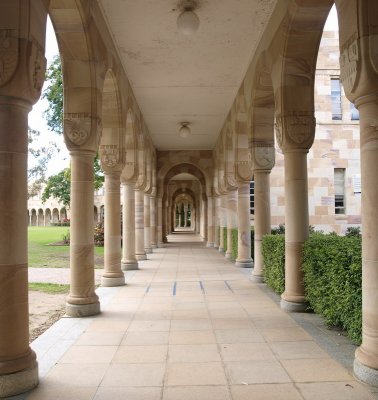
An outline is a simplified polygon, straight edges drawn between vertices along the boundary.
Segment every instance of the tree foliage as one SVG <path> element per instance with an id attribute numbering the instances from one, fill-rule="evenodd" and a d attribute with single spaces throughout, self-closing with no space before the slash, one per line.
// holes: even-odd
<path id="1" fill-rule="evenodd" d="M 46 88 L 43 93 L 42 98 L 48 100 L 48 109 L 44 112 L 44 116 L 46 119 L 48 127 L 54 132 L 59 134 L 63 134 L 63 129 L 62 125 L 63 119 L 63 81 L 62 74 L 61 61 L 59 55 L 56 55 L 46 71 L 46 79 L 48 83 Z"/>

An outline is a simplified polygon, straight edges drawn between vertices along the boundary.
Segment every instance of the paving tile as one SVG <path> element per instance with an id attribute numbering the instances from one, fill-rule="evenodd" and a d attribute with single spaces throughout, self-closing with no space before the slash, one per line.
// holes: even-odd
<path id="1" fill-rule="evenodd" d="M 212 319 L 213 328 L 216 330 L 229 330 L 248 329 L 253 327 L 253 325 L 250 319 L 238 319 L 219 318 L 215 319 Z"/>
<path id="2" fill-rule="evenodd" d="M 333 382 L 309 383 L 297 384 L 297 386 L 302 395 L 305 400 L 317 400 L 321 399 L 332 400 L 373 400 L 374 398 L 372 394 L 367 391 L 364 387 L 355 381 L 345 381 L 341 382 Z"/>
<path id="3" fill-rule="evenodd" d="M 45 377 L 45 382 L 51 385 L 62 385 L 72 387 L 93 387 L 99 385 L 109 366 L 109 364 L 56 364 Z"/>
<path id="4" fill-rule="evenodd" d="M 186 387 L 168 387 L 164 389 L 163 396 L 163 400 L 222 400 L 231 400 L 227 386 L 188 386 Z"/>
<path id="5" fill-rule="evenodd" d="M 169 332 L 144 332 L 137 331 L 133 332 L 127 332 L 120 345 L 128 346 L 137 345 L 135 346 L 148 345 L 163 345 L 168 344 L 169 340 Z"/>
<path id="6" fill-rule="evenodd" d="M 172 320 L 179 320 L 186 319 L 184 320 L 197 319 L 208 319 L 209 317 L 208 313 L 206 309 L 188 309 L 184 310 L 174 310 L 172 313 Z"/>
<path id="7" fill-rule="evenodd" d="M 225 363 L 226 372 L 232 385 L 240 385 L 262 383 L 287 383 L 292 381 L 282 366 L 278 362 L 273 360 L 268 361 L 262 360 L 264 361 L 252 361 L 230 362 Z"/>
<path id="8" fill-rule="evenodd" d="M 30 392 L 27 396 L 27 400 L 74 400 L 92 400 L 97 390 L 97 386 L 91 387 L 72 387 L 65 385 L 52 385 L 48 382 L 41 381 L 36 389 Z"/>
<path id="9" fill-rule="evenodd" d="M 167 357 L 168 345 L 153 345 L 151 346 L 120 346 L 115 354 L 113 359 L 113 363 L 162 363 L 166 361 Z"/>
<path id="10" fill-rule="evenodd" d="M 170 345 L 168 353 L 168 362 L 172 363 L 207 362 L 221 361 L 221 358 L 219 354 L 217 344 L 196 344 L 194 345 Z"/>
<path id="11" fill-rule="evenodd" d="M 84 364 L 88 363 L 95 364 L 103 364 L 107 363 L 110 364 L 118 348 L 117 346 L 72 346 L 63 356 L 59 361 L 59 363 L 67 363 Z"/>
<path id="12" fill-rule="evenodd" d="M 294 341 L 292 342 L 276 342 L 270 343 L 271 349 L 278 359 L 298 359 L 305 358 L 303 359 L 318 358 L 327 358 L 328 354 L 318 345 L 312 341 Z"/>
<path id="13" fill-rule="evenodd" d="M 316 382 L 339 381 L 350 380 L 351 376 L 339 363 L 330 358 L 323 359 L 308 359 L 286 360 L 280 361 L 288 373 L 295 382 Z"/>
<path id="14" fill-rule="evenodd" d="M 227 382 L 222 363 L 212 362 L 214 363 L 171 363 L 167 365 L 166 382 L 166 386 L 181 386 L 214 385 L 226 385 Z"/>
<path id="15" fill-rule="evenodd" d="M 302 328 L 297 326 L 292 327 L 287 327 L 265 328 L 261 328 L 257 327 L 258 331 L 259 331 L 266 341 L 270 342 L 289 341 L 310 341 L 314 339 Z"/>
<path id="16" fill-rule="evenodd" d="M 84 332 L 75 343 L 75 345 L 80 346 L 80 345 L 85 346 L 116 346 L 120 344 L 124 335 L 124 332 Z"/>
<path id="17" fill-rule="evenodd" d="M 191 331 L 189 330 L 198 331 L 207 331 L 211 329 L 211 323 L 209 320 L 205 319 L 193 319 L 189 320 L 172 320 L 171 323 L 171 331 Z"/>
<path id="18" fill-rule="evenodd" d="M 273 399 L 282 400 L 304 400 L 293 384 L 256 384 L 254 385 L 249 385 L 231 386 L 231 391 L 233 400 L 275 400 Z"/>
<path id="19" fill-rule="evenodd" d="M 247 313 L 241 308 L 228 308 L 224 309 L 211 309 L 210 311 L 210 315 L 212 319 L 223 319 L 221 318 L 228 319 L 249 319 L 249 317 Z"/>
<path id="20" fill-rule="evenodd" d="M 145 320 L 147 321 L 139 320 L 134 320 L 130 325 L 128 332 L 134 332 L 132 331 L 142 332 L 149 331 L 147 332 L 156 331 L 169 331 L 170 327 L 170 321 L 168 320 Z"/>
<path id="21" fill-rule="evenodd" d="M 160 387 L 148 387 L 144 388 L 140 387 L 116 387 L 118 388 L 110 387 L 100 387 L 97 392 L 93 400 L 123 400 L 127 399 L 134 400 L 160 400 L 162 388 Z"/>
<path id="22" fill-rule="evenodd" d="M 130 324 L 131 320 L 123 320 L 125 319 L 118 320 L 98 319 L 94 321 L 86 328 L 86 332 L 122 332 L 122 333 L 126 332 L 126 331 Z"/>
<path id="23" fill-rule="evenodd" d="M 216 339 L 218 343 L 245 343 L 264 342 L 264 337 L 255 329 L 252 328 L 248 329 L 241 329 L 235 330 L 231 329 L 221 330 L 215 330 Z"/>
<path id="24" fill-rule="evenodd" d="M 216 340 L 213 331 L 171 331 L 169 338 L 169 344 L 175 345 L 184 344 L 201 344 L 216 343 Z"/>
<path id="25" fill-rule="evenodd" d="M 144 363 L 146 364 L 112 364 L 107 371 L 101 383 L 101 386 L 106 387 L 139 387 L 162 386 L 165 370 L 165 364 L 154 363 L 150 364 Z"/>
<path id="26" fill-rule="evenodd" d="M 270 349 L 268 345 L 264 343 L 233 343 L 231 344 L 223 344 L 220 346 L 222 359 L 225 361 L 237 361 L 260 360 L 274 360 L 275 358 L 273 353 Z"/>

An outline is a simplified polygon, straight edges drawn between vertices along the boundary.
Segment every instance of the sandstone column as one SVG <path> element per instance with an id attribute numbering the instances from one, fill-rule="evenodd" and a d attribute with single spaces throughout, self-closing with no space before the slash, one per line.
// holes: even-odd
<path id="1" fill-rule="evenodd" d="M 148 194 L 144 194 L 144 246 L 146 254 L 148 254 L 152 253 L 151 243 L 150 234 L 151 227 L 150 226 L 150 195 Z"/>
<path id="2" fill-rule="evenodd" d="M 250 210 L 250 197 L 249 182 L 244 182 L 239 185 L 237 193 L 238 198 L 237 201 L 238 234 L 238 253 L 235 265 L 239 267 L 250 268 L 252 267 L 253 263 L 251 256 L 251 239 Z"/>
<path id="3" fill-rule="evenodd" d="M 208 235 L 207 247 L 214 247 L 214 218 L 213 214 L 214 210 L 213 203 L 214 199 L 212 196 L 208 196 L 207 207 L 207 217 L 208 215 L 207 222 L 207 233 L 208 231 L 207 237 Z"/>
<path id="4" fill-rule="evenodd" d="M 275 150 L 273 146 L 266 143 L 256 143 L 252 149 L 254 164 L 254 204 L 255 208 L 254 219 L 254 267 L 251 279 L 255 282 L 263 282 L 263 268 L 262 245 L 262 240 L 263 236 L 271 232 L 270 194 L 270 182 L 269 180 L 270 172 L 274 165 L 275 159 Z"/>
<path id="5" fill-rule="evenodd" d="M 178 217 L 179 215 L 178 222 L 178 227 L 181 228 L 182 224 L 182 211 L 180 205 L 179 207 L 179 213 Z"/>
<path id="6" fill-rule="evenodd" d="M 121 249 L 120 198 L 120 172 L 105 172 L 105 197 L 104 202 L 105 207 L 104 230 L 104 269 L 101 280 L 101 285 L 110 287 L 115 286 L 121 286 L 125 284 L 125 279 L 121 267 Z"/>
<path id="7" fill-rule="evenodd" d="M 227 250 L 224 256 L 228 259 L 232 259 L 232 241 L 231 234 L 233 229 L 238 227 L 237 226 L 237 190 L 231 190 L 227 196 Z"/>
<path id="8" fill-rule="evenodd" d="M 220 237 L 219 252 L 225 252 L 225 248 L 226 244 L 224 241 L 224 230 L 227 229 L 227 196 L 226 194 L 222 194 L 220 198 Z"/>
<path id="9" fill-rule="evenodd" d="M 157 248 L 156 227 L 156 196 L 152 194 L 150 198 L 150 238 L 151 248 Z"/>
<path id="10" fill-rule="evenodd" d="M 121 264 L 123 270 L 134 270 L 138 269 L 138 262 L 135 255 L 135 183 L 131 182 L 122 182 L 123 192 L 123 224 L 122 222 L 123 230 L 123 255 Z"/>
<path id="11" fill-rule="evenodd" d="M 216 196 L 215 199 L 214 221 L 214 247 L 217 249 L 219 249 L 220 241 L 220 234 L 219 236 L 220 228 L 220 196 Z"/>
<path id="12" fill-rule="evenodd" d="M 285 182 L 285 290 L 281 297 L 281 307 L 289 311 L 303 312 L 307 307 L 304 290 L 302 265 L 303 259 L 303 246 L 309 235 L 308 194 L 307 171 L 307 153 L 314 140 L 316 122 L 312 111 L 299 111 L 276 117 L 276 127 L 277 141 L 284 154 Z"/>
<path id="13" fill-rule="evenodd" d="M 86 151 L 77 151 L 71 150 L 71 216 L 70 239 L 70 273 L 71 277 L 70 292 L 67 298 L 66 307 L 66 312 L 69 316 L 78 317 L 93 315 L 99 313 L 100 309 L 98 298 L 95 292 L 94 269 L 94 236 L 93 232 L 94 188 L 93 183 L 94 173 L 93 168 L 94 152 Z"/>
<path id="14" fill-rule="evenodd" d="M 163 216 L 162 203 L 162 199 L 161 197 L 157 197 L 157 214 L 158 212 L 157 219 L 158 223 L 157 230 L 157 236 L 158 234 L 157 243 L 157 247 L 163 247 Z"/>
<path id="15" fill-rule="evenodd" d="M 136 228 L 135 231 L 136 245 L 135 252 L 137 260 L 146 260 L 147 258 L 145 250 L 144 239 L 144 191 L 137 189 L 135 191 L 135 224 Z"/>

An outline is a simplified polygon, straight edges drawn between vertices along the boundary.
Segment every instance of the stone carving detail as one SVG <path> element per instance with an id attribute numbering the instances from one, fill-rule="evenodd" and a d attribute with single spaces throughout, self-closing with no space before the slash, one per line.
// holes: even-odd
<path id="1" fill-rule="evenodd" d="M 273 146 L 269 146 L 265 144 L 261 144 L 255 143 L 253 148 L 254 160 L 254 169 L 264 169 L 269 170 L 273 168 L 275 161 L 275 150 Z"/>
<path id="2" fill-rule="evenodd" d="M 0 29 L 0 86 L 4 85 L 11 79 L 17 68 L 18 64 L 18 51 L 19 45 L 18 38 L 12 36 L 12 33 L 16 31 L 9 29 Z"/>
<path id="3" fill-rule="evenodd" d="M 30 65 L 29 70 L 30 75 L 29 77 L 31 86 L 34 91 L 39 95 L 42 89 L 43 84 L 45 79 L 46 63 L 46 59 L 44 55 L 43 49 L 41 47 L 35 40 L 30 43 Z"/>
<path id="4" fill-rule="evenodd" d="M 247 160 L 241 160 L 237 161 L 236 166 L 238 177 L 242 180 L 246 180 L 250 181 L 252 178 L 252 158 L 250 150 L 244 150 L 248 153 L 246 155 Z"/>
<path id="5" fill-rule="evenodd" d="M 92 119 L 88 114 L 66 114 L 64 117 L 64 133 L 71 142 L 76 145 L 80 146 L 86 142 L 90 136 L 91 127 Z"/>
<path id="6" fill-rule="evenodd" d="M 276 119 L 276 133 L 277 141 L 280 147 L 290 143 L 295 146 L 307 148 L 311 146 L 314 138 L 316 124 L 316 120 L 312 114 L 305 114 L 295 113 L 295 114 L 278 117 Z"/>
<path id="7" fill-rule="evenodd" d="M 357 38 L 357 34 L 354 34 L 351 39 L 350 39 L 342 46 L 340 54 L 340 66 L 341 70 L 340 77 L 341 82 L 347 94 L 348 93 L 352 93 L 356 86 L 357 77 L 358 73 L 358 69 L 359 53 L 360 53 L 358 40 Z"/>
<path id="8" fill-rule="evenodd" d="M 119 161 L 119 149 L 118 145 L 101 145 L 100 147 L 101 163 L 105 166 L 111 168 L 117 165 Z"/>

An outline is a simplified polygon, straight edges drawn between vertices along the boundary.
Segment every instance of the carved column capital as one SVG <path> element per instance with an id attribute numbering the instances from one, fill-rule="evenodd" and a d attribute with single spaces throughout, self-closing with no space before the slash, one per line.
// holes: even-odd
<path id="1" fill-rule="evenodd" d="M 110 172 L 117 171 L 120 175 L 122 167 L 120 161 L 120 149 L 118 145 L 100 145 L 99 150 L 100 160 L 102 168 L 105 172 Z"/>
<path id="2" fill-rule="evenodd" d="M 273 145 L 269 143 L 263 142 L 254 142 L 252 146 L 252 154 L 253 170 L 263 170 L 270 171 L 274 167 L 275 161 L 275 149 Z"/>
<path id="3" fill-rule="evenodd" d="M 316 120 L 312 112 L 292 112 L 287 114 L 278 116 L 276 118 L 276 136 L 279 147 L 284 151 L 288 150 L 301 149 L 308 150 L 312 145 L 314 140 L 316 124 Z"/>

